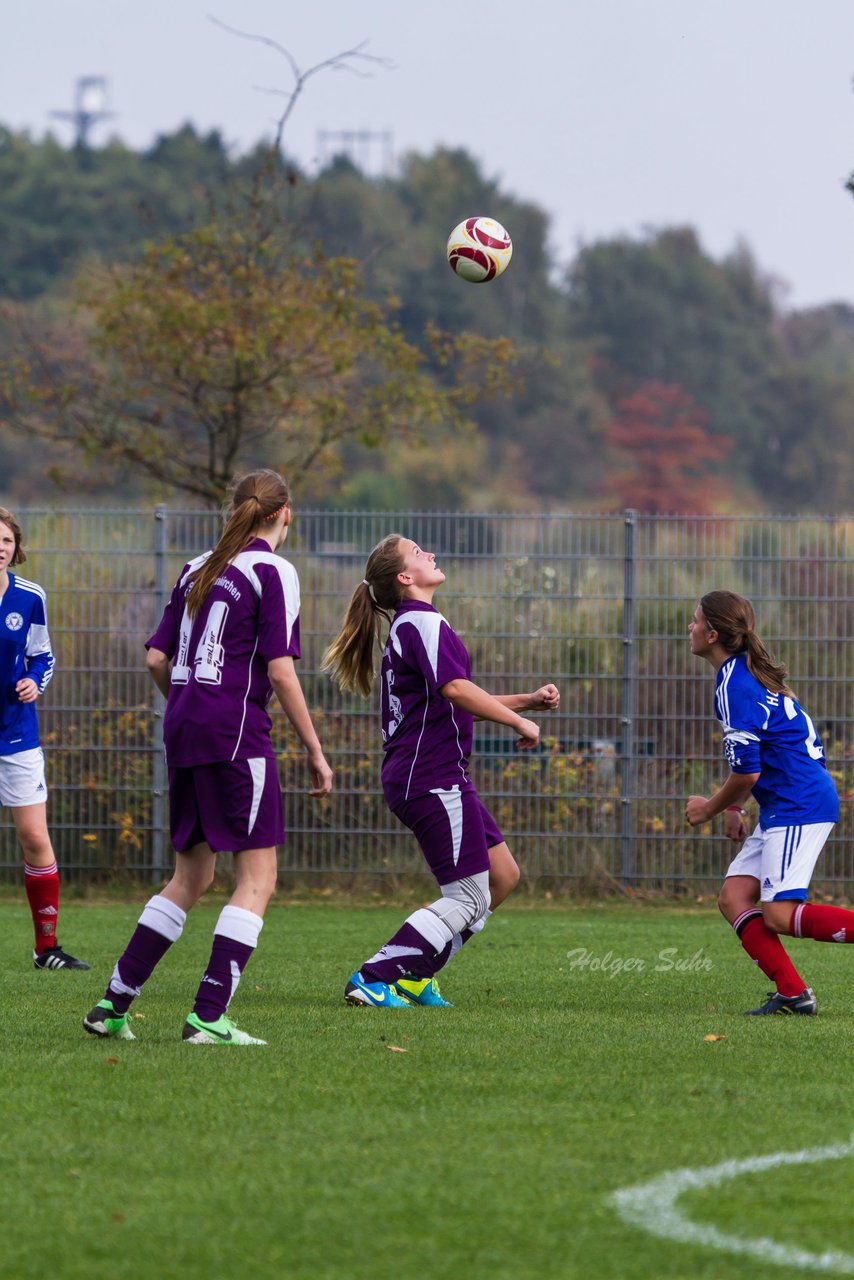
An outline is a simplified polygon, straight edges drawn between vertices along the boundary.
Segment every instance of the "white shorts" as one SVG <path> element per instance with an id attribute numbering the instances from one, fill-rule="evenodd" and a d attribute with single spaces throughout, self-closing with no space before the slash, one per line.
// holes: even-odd
<path id="1" fill-rule="evenodd" d="M 756 878 L 760 883 L 760 901 L 790 900 L 804 900 L 818 858 L 835 824 L 827 822 L 807 825 L 769 828 L 763 831 L 759 825 L 745 841 L 741 849 L 727 869 L 726 877 L 744 875 Z"/>
<path id="2" fill-rule="evenodd" d="M 10 755 L 0 756 L 0 804 L 14 808 L 46 803 L 47 795 L 43 750 L 39 747 Z"/>

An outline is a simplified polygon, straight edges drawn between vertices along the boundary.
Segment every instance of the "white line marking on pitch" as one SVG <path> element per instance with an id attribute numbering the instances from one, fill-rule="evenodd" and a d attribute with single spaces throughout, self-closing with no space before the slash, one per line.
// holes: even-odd
<path id="1" fill-rule="evenodd" d="M 842 1274 L 854 1274 L 854 1256 L 832 1251 L 817 1254 L 779 1243 L 767 1237 L 748 1239 L 723 1233 L 713 1226 L 692 1222 L 675 1202 L 688 1190 L 716 1186 L 747 1173 L 760 1173 L 786 1164 L 805 1165 L 854 1156 L 854 1134 L 848 1143 L 729 1161 L 711 1167 L 670 1171 L 649 1182 L 615 1191 L 607 1200 L 623 1220 L 659 1237 L 683 1243 L 708 1246 L 729 1252 L 749 1255 L 767 1262 L 810 1270 Z"/>

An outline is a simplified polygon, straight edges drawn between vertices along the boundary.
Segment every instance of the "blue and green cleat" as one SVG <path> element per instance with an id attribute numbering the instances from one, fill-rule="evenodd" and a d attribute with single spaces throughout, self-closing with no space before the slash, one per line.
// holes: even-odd
<path id="1" fill-rule="evenodd" d="M 396 990 L 412 1004 L 435 1007 L 452 1007 L 452 1003 L 442 997 L 435 977 L 418 979 L 408 974 L 406 978 L 397 980 L 394 985 Z"/>
<path id="2" fill-rule="evenodd" d="M 379 981 L 371 982 L 365 980 L 357 970 L 346 983 L 344 994 L 344 998 L 347 1003 L 355 1006 L 388 1007 L 397 1008 L 411 1006 L 412 1002 L 398 994 L 395 987 Z"/>

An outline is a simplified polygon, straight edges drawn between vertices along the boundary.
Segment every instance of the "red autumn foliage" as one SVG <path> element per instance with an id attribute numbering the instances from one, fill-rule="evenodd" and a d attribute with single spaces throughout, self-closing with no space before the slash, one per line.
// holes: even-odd
<path id="1" fill-rule="evenodd" d="M 658 514 L 680 512 L 711 514 L 718 508 L 726 492 L 724 484 L 714 468 L 730 454 L 734 441 L 709 432 L 707 415 L 678 384 L 651 381 L 618 402 L 616 415 L 606 429 L 605 440 L 615 461 L 602 491 L 624 506 Z"/>

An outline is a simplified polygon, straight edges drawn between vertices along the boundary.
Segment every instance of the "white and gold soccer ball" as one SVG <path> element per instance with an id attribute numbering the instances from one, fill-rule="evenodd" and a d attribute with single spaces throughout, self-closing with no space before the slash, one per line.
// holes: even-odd
<path id="1" fill-rule="evenodd" d="M 495 279 L 506 270 L 512 255 L 512 243 L 509 234 L 501 224 L 490 217 L 479 216 L 468 218 L 459 223 L 450 234 L 447 244 L 447 256 L 449 264 L 454 273 L 471 283 L 483 283 Z"/>

